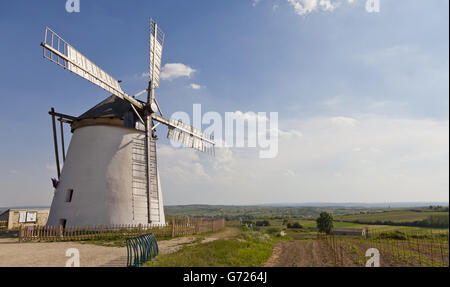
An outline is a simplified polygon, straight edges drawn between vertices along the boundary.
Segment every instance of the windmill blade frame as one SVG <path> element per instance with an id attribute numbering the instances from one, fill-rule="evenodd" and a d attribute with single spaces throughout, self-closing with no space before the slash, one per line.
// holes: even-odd
<path id="1" fill-rule="evenodd" d="M 187 147 L 212 155 L 214 155 L 215 142 L 213 141 L 211 136 L 209 136 L 203 131 L 181 121 L 180 120 L 172 119 L 169 120 L 161 116 L 153 114 L 153 119 L 159 122 L 168 126 L 168 131 L 167 138 L 180 143 Z"/>
<path id="2" fill-rule="evenodd" d="M 153 19 L 150 19 L 150 35 L 149 42 L 150 40 L 149 71 L 149 76 L 152 87 L 159 87 L 160 74 L 161 68 L 162 57 L 162 53 L 164 42 L 164 34 L 157 24 Z"/>
<path id="3" fill-rule="evenodd" d="M 61 37 L 48 27 L 46 27 L 44 41 L 40 44 L 43 48 L 43 57 L 49 60 L 83 78 L 109 92 L 123 99 L 128 101 L 137 108 L 142 110 L 144 106 L 142 103 L 130 96 L 121 89 L 119 82 L 71 46 Z"/>

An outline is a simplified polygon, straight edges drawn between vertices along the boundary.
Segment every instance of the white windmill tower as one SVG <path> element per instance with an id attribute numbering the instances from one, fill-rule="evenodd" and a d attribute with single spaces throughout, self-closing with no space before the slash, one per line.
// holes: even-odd
<path id="1" fill-rule="evenodd" d="M 57 113 L 53 109 L 49 112 L 52 117 L 55 149 L 58 177 L 47 225 L 100 225 L 149 223 L 157 225 L 165 224 L 162 195 L 157 162 L 155 129 L 160 123 L 168 126 L 168 138 L 200 151 L 214 154 L 214 141 L 202 131 L 180 121 L 166 119 L 163 115 L 154 94 L 154 89 L 159 86 L 159 78 L 164 35 L 155 22 L 150 19 L 150 79 L 148 88 L 131 97 L 121 89 L 120 83 L 77 51 L 49 28 L 46 28 L 43 46 L 44 57 L 93 83 L 109 92 L 111 96 L 80 116 L 76 117 Z M 64 164 L 62 171 L 60 169 L 55 117 L 60 121 L 62 149 Z M 73 135 L 66 155 L 64 146 L 63 123 L 70 124 Z M 147 101 L 141 101 L 135 97 L 147 93 Z"/>

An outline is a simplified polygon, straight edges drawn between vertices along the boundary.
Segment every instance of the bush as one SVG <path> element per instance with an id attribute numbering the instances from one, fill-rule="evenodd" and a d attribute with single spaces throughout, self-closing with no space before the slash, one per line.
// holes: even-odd
<path id="1" fill-rule="evenodd" d="M 294 229 L 294 228 L 297 229 L 302 229 L 303 227 L 300 223 L 296 222 L 292 223 L 288 223 L 287 225 L 287 228 Z"/>
<path id="2" fill-rule="evenodd" d="M 264 221 L 256 221 L 256 226 L 270 226 L 270 222 L 266 220 L 262 220 Z"/>
<path id="3" fill-rule="evenodd" d="M 265 231 L 269 234 L 279 234 L 281 231 L 281 229 L 276 227 L 273 227 L 269 228 Z"/>
<path id="4" fill-rule="evenodd" d="M 407 235 L 404 233 L 400 231 L 396 231 L 392 232 L 383 232 L 378 235 L 378 238 L 385 239 L 405 240 L 407 239 Z"/>
<path id="5" fill-rule="evenodd" d="M 251 231 L 247 231 L 249 232 L 244 232 L 242 233 L 242 237 L 247 241 L 257 243 L 267 243 L 272 241 L 269 235 L 261 232 Z"/>

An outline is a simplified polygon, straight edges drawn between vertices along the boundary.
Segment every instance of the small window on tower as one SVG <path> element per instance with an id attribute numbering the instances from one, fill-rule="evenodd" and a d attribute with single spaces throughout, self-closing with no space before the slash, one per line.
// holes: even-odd
<path id="1" fill-rule="evenodd" d="M 66 202 L 70 202 L 72 201 L 73 193 L 73 189 L 68 189 L 70 190 L 67 190 L 66 198 Z"/>

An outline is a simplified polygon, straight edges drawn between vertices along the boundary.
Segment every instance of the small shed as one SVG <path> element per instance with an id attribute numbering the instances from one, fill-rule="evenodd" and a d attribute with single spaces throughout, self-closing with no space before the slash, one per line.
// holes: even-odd
<path id="1" fill-rule="evenodd" d="M 49 209 L 41 209 L 8 209 L 4 211 L 0 214 L 0 222 L 6 225 L 7 229 L 12 229 L 19 228 L 20 225 L 26 226 L 33 225 L 46 225 L 49 213 Z"/>
<path id="2" fill-rule="evenodd" d="M 333 235 L 342 235 L 359 236 L 366 236 L 366 229 L 360 228 L 334 228 L 332 232 Z"/>

